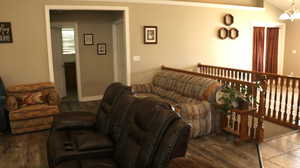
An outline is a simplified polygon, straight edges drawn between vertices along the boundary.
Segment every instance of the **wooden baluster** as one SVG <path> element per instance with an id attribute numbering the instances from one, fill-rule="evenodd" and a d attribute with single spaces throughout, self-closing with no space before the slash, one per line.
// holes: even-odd
<path id="1" fill-rule="evenodd" d="M 272 95 L 272 91 L 273 81 L 271 78 L 269 81 L 269 85 L 266 87 L 269 88 L 269 95 L 267 105 L 268 107 L 268 109 L 267 112 L 268 110 L 267 115 L 269 117 L 271 117 L 271 107 Z"/>
<path id="2" fill-rule="evenodd" d="M 284 81 L 283 78 L 280 78 L 280 93 L 279 91 L 280 96 L 279 101 L 280 99 L 279 104 L 278 119 L 280 122 L 282 119 L 282 99 L 283 89 L 283 85 Z"/>
<path id="3" fill-rule="evenodd" d="M 298 127 L 299 123 L 299 118 L 300 104 L 300 80 L 298 80 L 298 96 L 297 111 L 297 115 L 295 119 L 296 120 L 296 124 Z"/>
<path id="4" fill-rule="evenodd" d="M 294 99 L 295 85 L 295 80 L 294 79 L 290 79 L 292 80 L 292 95 L 291 104 L 291 108 L 289 118 L 289 122 L 292 123 L 293 123 L 294 115 L 293 116 L 294 104 Z"/>
<path id="5" fill-rule="evenodd" d="M 252 119 L 250 132 L 250 136 L 253 140 L 254 139 L 255 131 L 255 115 L 256 111 L 252 111 Z"/>
<path id="6" fill-rule="evenodd" d="M 284 119 L 283 117 L 284 122 L 287 122 L 287 111 L 288 99 L 289 93 L 288 93 L 290 81 L 289 78 L 286 78 L 286 84 L 285 82 L 286 88 L 286 93 L 285 102 L 284 115 Z"/>
<path id="7" fill-rule="evenodd" d="M 239 127 L 238 129 L 238 114 L 239 113 L 235 112 L 235 118 L 234 127 L 234 131 L 238 131 Z"/>
<path id="8" fill-rule="evenodd" d="M 272 118 L 276 119 L 277 112 L 276 107 L 277 109 L 277 98 L 278 84 L 278 78 L 275 78 L 275 93 L 273 101 L 274 102 L 273 107 Z"/>
<path id="9" fill-rule="evenodd" d="M 233 128 L 233 123 L 234 125 L 233 120 L 233 112 L 231 112 L 229 120 L 229 127 L 232 128 Z"/>
<path id="10" fill-rule="evenodd" d="M 240 122 L 240 127 L 239 131 L 240 139 L 241 140 L 243 141 L 248 139 L 248 129 L 249 131 L 248 122 L 248 113 L 243 113 L 239 116 L 241 117 Z"/>

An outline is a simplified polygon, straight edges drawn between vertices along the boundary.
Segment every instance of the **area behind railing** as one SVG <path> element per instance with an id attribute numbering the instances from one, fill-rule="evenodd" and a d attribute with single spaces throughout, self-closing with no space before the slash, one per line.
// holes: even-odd
<path id="1" fill-rule="evenodd" d="M 252 107 L 257 110 L 246 112 L 242 110 L 232 110 L 232 113 L 229 115 L 223 115 L 221 121 L 222 129 L 229 131 L 235 135 L 239 136 L 241 140 L 245 140 L 250 139 L 254 140 L 258 142 L 262 142 L 264 137 L 263 123 L 264 113 L 263 115 L 265 104 L 264 106 L 265 100 L 260 101 L 258 107 L 256 104 L 252 104 Z M 225 84 L 235 88 L 238 90 L 243 87 L 247 87 L 250 92 L 257 95 L 261 100 L 265 98 L 262 96 L 266 94 L 256 90 L 256 86 L 255 82 L 244 81 L 217 76 L 213 76 L 209 74 L 200 73 L 178 69 L 162 66 L 162 70 L 166 70 L 184 73 L 203 77 L 210 78 L 214 79 L 218 81 L 222 84 Z M 250 114 L 250 120 L 247 119 Z"/>
<path id="2" fill-rule="evenodd" d="M 256 81 L 258 77 L 263 75 L 267 77 L 266 92 L 265 100 L 266 100 L 263 114 L 264 114 L 266 120 L 285 126 L 295 129 L 299 129 L 300 127 L 299 119 L 300 97 L 300 78 L 274 74 L 268 73 L 263 73 L 238 69 L 222 67 L 208 65 L 198 64 L 198 73 L 214 78 L 219 77 L 233 80 L 232 79 L 245 82 L 251 82 Z"/>

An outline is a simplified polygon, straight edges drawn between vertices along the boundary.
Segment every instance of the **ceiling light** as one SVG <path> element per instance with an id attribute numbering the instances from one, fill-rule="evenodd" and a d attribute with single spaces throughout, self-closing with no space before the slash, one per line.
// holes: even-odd
<path id="1" fill-rule="evenodd" d="M 295 0 L 293 0 L 291 5 L 289 9 L 284 12 L 284 13 L 280 15 L 279 19 L 282 20 L 289 20 L 294 21 L 296 19 L 300 19 L 300 13 L 298 9 L 296 9 L 296 4 Z"/>

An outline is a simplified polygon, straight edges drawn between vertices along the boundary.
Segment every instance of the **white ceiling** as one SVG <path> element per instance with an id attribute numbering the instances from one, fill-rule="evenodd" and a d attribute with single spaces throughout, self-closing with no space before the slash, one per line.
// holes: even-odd
<path id="1" fill-rule="evenodd" d="M 292 2 L 292 0 L 265 0 L 277 7 L 284 11 L 288 9 Z M 299 10 L 300 7 L 300 0 L 296 0 L 296 5 Z"/>

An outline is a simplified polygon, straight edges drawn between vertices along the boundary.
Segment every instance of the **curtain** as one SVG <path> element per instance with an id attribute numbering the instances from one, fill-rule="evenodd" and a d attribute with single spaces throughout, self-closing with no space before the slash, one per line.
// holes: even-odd
<path id="1" fill-rule="evenodd" d="M 253 56 L 252 69 L 253 71 L 262 72 L 264 71 L 264 46 L 265 28 L 263 27 L 254 27 L 253 42 Z"/>
<path id="2" fill-rule="evenodd" d="M 272 73 L 276 73 L 277 75 L 278 69 L 278 46 L 279 32 L 279 28 L 267 28 L 267 38 L 266 55 L 266 63 L 265 72 Z"/>

